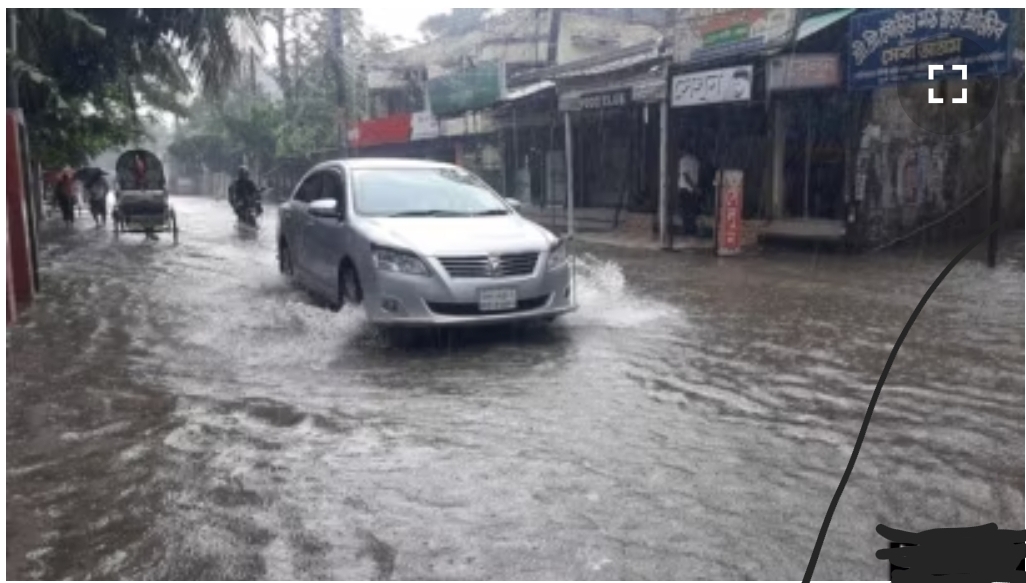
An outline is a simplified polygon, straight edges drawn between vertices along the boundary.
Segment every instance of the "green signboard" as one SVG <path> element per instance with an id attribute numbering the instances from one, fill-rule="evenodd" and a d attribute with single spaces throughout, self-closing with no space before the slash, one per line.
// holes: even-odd
<path id="1" fill-rule="evenodd" d="M 432 113 L 437 117 L 444 117 L 469 111 L 482 109 L 492 104 L 501 97 L 505 83 L 503 67 L 498 63 L 478 63 L 468 70 L 428 80 L 428 93 Z"/>
<path id="2" fill-rule="evenodd" d="M 750 35 L 750 26 L 746 24 L 742 24 L 715 31 L 703 36 L 703 44 L 707 47 L 712 46 L 739 42 L 747 39 Z"/>

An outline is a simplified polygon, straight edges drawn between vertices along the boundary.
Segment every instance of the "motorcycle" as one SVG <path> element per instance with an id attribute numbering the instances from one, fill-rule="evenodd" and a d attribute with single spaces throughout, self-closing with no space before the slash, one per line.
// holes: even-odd
<path id="1" fill-rule="evenodd" d="M 238 221 L 240 225 L 252 229 L 259 229 L 258 219 L 262 216 L 263 210 L 261 200 L 261 195 L 267 190 L 267 186 L 258 190 L 255 196 L 248 200 L 238 200 L 234 192 L 234 188 L 230 189 L 229 196 L 231 205 L 235 211 Z"/>

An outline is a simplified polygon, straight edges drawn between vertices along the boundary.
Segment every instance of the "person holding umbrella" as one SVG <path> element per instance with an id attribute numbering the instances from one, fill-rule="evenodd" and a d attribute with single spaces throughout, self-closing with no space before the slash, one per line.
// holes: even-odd
<path id="1" fill-rule="evenodd" d="M 105 177 L 108 173 L 99 168 L 89 167 L 80 169 L 75 175 L 82 185 L 88 198 L 90 211 L 97 227 L 105 226 L 107 215 L 107 197 L 109 190 L 109 186 Z"/>

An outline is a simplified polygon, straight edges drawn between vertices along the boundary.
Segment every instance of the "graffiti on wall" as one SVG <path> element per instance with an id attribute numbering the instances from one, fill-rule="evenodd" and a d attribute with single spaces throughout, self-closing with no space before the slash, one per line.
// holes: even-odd
<path id="1" fill-rule="evenodd" d="M 943 140 L 930 144 L 916 140 L 905 143 L 899 150 L 896 183 L 895 204 L 907 207 L 921 207 L 925 212 L 938 211 L 943 212 L 948 208 L 949 202 L 945 197 L 943 190 L 943 179 L 948 148 L 948 140 Z"/>
<path id="2" fill-rule="evenodd" d="M 958 145 L 944 136 L 894 132 L 893 128 L 884 129 L 881 125 L 869 124 L 863 130 L 855 164 L 853 199 L 858 209 L 864 239 L 870 243 L 897 236 L 903 231 L 911 229 L 940 216 L 956 206 L 953 191 L 945 180 L 950 155 Z"/>

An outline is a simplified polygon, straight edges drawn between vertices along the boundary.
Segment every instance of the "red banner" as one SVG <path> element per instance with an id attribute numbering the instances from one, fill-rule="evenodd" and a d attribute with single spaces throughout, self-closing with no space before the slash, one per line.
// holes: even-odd
<path id="1" fill-rule="evenodd" d="M 719 216 L 719 222 L 717 230 L 717 250 L 719 255 L 735 255 L 741 251 L 743 192 L 743 172 L 739 170 L 724 170 L 720 176 Z"/>
<path id="2" fill-rule="evenodd" d="M 382 118 L 373 119 L 360 123 L 354 132 L 350 133 L 351 146 L 361 148 L 388 144 L 405 143 L 410 141 L 412 114 L 406 113 Z"/>

